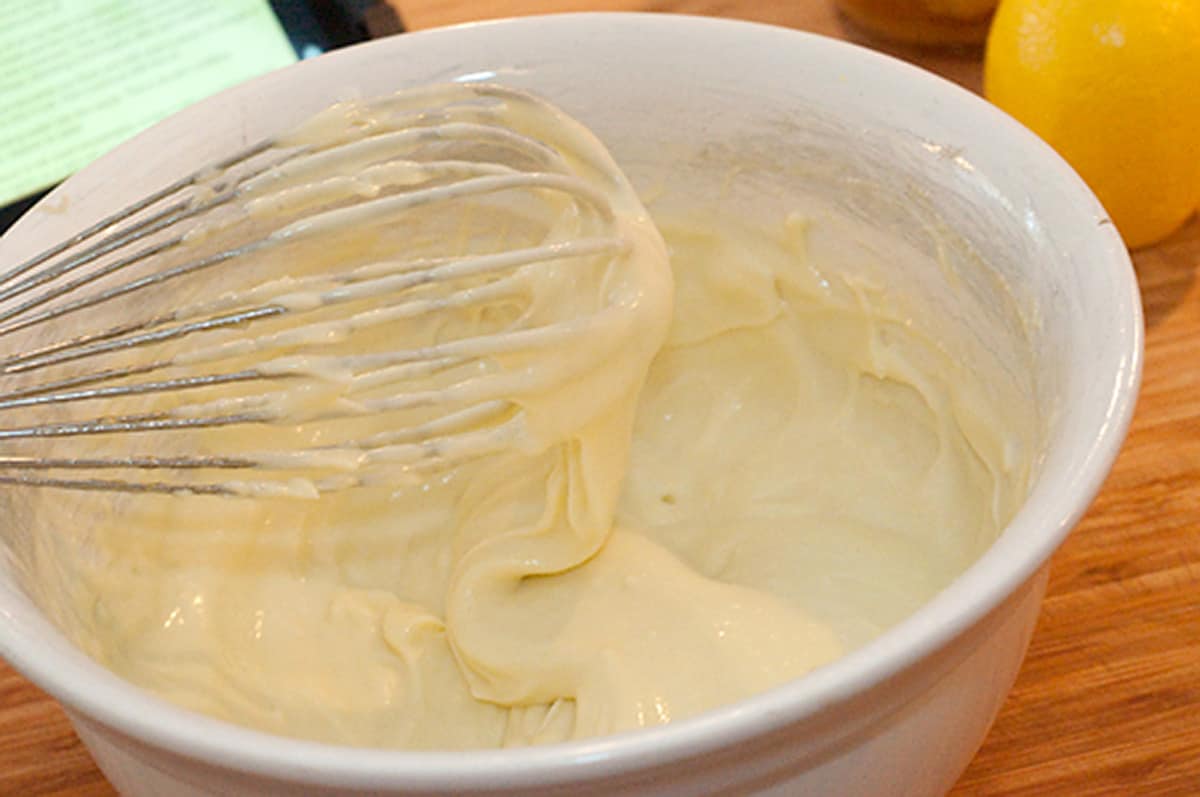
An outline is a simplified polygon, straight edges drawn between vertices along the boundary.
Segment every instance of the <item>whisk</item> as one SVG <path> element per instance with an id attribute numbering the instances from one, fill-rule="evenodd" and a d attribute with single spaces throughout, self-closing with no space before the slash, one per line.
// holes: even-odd
<path id="1" fill-rule="evenodd" d="M 457 84 L 405 90 L 389 97 L 336 105 L 287 134 L 258 144 L 168 186 L 23 262 L 0 269 L 0 483 L 76 489 L 256 496 L 311 496 L 348 487 L 424 475 L 496 452 L 536 450 L 586 422 L 645 369 L 669 311 L 670 277 L 665 248 L 625 178 L 599 141 L 583 127 L 535 96 L 492 84 Z M 553 399 L 554 413 L 537 411 Z"/>

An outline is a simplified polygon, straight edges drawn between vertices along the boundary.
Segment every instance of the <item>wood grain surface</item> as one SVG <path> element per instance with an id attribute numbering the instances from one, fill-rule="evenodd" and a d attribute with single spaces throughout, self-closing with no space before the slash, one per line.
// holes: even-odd
<path id="1" fill-rule="evenodd" d="M 1165 243 L 1134 253 L 1146 311 L 1147 337 L 1144 385 L 1131 433 L 1112 473 L 1091 511 L 1053 560 L 1048 596 L 1024 668 L 990 735 L 954 791 L 953 796 L 1200 795 L 1200 290 L 1195 281 L 1200 258 L 1200 222 L 1194 221 Z M 486 18 L 548 11 L 609 9 L 671 11 L 742 18 L 795 27 L 878 46 L 978 91 L 981 69 L 979 52 L 932 53 L 884 47 L 863 37 L 838 17 L 827 0 L 680 0 L 593 2 L 582 0 L 393 0 L 409 30 Z M 76 739 L 59 707 L 0 661 L 0 795 L 109 795 L 113 793 Z"/>

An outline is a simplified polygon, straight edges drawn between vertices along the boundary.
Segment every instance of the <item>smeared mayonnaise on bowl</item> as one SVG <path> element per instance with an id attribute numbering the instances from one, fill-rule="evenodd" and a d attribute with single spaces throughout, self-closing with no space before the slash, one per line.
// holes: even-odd
<path id="1" fill-rule="evenodd" d="M 51 541 L 32 569 L 43 604 L 81 647 L 122 676 L 182 706 L 277 734 L 362 746 L 457 749 L 552 742 L 671 722 L 795 679 L 872 638 L 929 599 L 978 556 L 1014 513 L 1027 473 L 1007 457 L 1007 431 L 977 384 L 879 287 L 825 269 L 807 255 L 803 220 L 717 217 L 699 209 L 658 215 L 674 278 L 673 305 L 648 316 L 639 350 L 654 356 L 578 426 L 556 422 L 535 450 L 506 451 L 458 466 L 418 484 L 357 489 L 307 502 L 140 496 L 105 505 L 72 540 L 70 529 Z M 534 417 L 570 418 L 580 393 L 568 387 L 530 394 Z M 612 367 L 627 375 L 629 350 L 613 353 Z"/>

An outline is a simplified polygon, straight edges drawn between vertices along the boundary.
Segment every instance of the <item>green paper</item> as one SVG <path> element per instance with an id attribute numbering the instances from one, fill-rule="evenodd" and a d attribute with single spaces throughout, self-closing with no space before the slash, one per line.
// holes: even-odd
<path id="1" fill-rule="evenodd" d="M 24 0 L 20 2 L 0 2 L 0 206 L 54 184 L 144 128 L 179 109 L 220 90 L 298 60 L 267 0 Z"/>

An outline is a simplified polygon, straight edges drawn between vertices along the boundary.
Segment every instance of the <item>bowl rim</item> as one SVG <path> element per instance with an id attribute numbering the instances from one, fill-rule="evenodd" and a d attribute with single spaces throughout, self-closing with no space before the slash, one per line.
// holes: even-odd
<path id="1" fill-rule="evenodd" d="M 132 685 L 80 654 L 68 660 L 47 651 L 37 635 L 11 627 L 12 616 L 0 604 L 0 652 L 15 668 L 74 712 L 144 743 L 241 772 L 308 784 L 366 788 L 407 787 L 530 787 L 654 767 L 701 755 L 800 721 L 880 683 L 942 647 L 983 618 L 1040 570 L 1083 514 L 1101 486 L 1128 430 L 1141 377 L 1143 338 L 1140 296 L 1128 251 L 1111 224 L 1094 224 L 1081 245 L 1097 256 L 1096 268 L 1111 268 L 1125 288 L 1112 294 L 1119 357 L 1107 396 L 1106 422 L 1091 444 L 1067 456 L 1058 472 L 1040 474 L 1023 506 L 993 545 L 950 585 L 915 612 L 867 644 L 804 677 L 755 696 L 665 726 L 590 739 L 522 749 L 439 752 L 356 748 L 287 738 L 245 728 L 179 708 Z M 881 53 L 813 33 L 755 22 L 675 14 L 627 12 L 587 12 L 489 20 L 405 34 L 328 53 L 323 59 L 353 58 L 365 48 L 403 48 L 415 38 L 453 37 L 466 28 L 502 31 L 509 28 L 592 25 L 595 21 L 676 36 L 688 32 L 736 37 L 787 38 L 787 45 L 809 47 L 813 56 L 854 60 L 902 75 L 918 90 L 952 101 L 988 124 L 991 131 L 1042 159 L 1046 169 L 1037 182 L 1054 184 L 1078 204 L 1081 217 L 1106 218 L 1097 200 L 1079 177 L 1048 145 L 984 99 L 934 74 Z M 100 159 L 122 158 L 137 137 Z M 256 78 L 215 96 L 241 91 L 265 78 Z M 45 633 L 58 632 L 44 619 Z M 41 202 L 56 202 L 57 190 Z"/>

